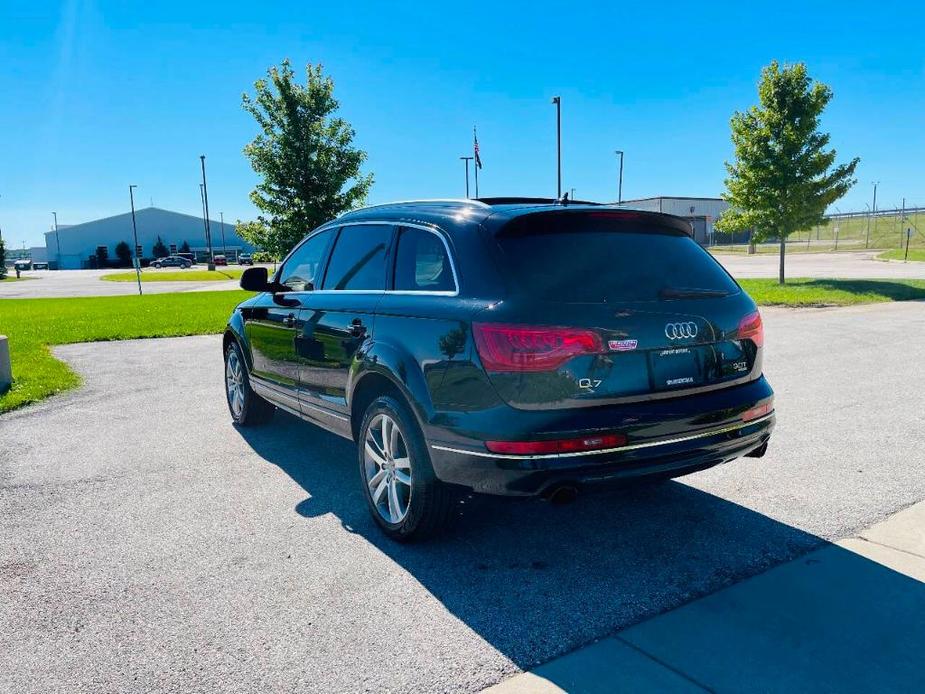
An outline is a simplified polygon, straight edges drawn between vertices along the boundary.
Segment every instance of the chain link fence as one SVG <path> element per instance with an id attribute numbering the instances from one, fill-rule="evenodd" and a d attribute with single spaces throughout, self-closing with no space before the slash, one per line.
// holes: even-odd
<path id="1" fill-rule="evenodd" d="M 873 214 L 866 211 L 828 214 L 825 222 L 810 229 L 794 233 L 787 240 L 788 252 L 819 252 L 904 249 L 908 240 L 910 248 L 925 249 L 925 206 L 879 210 Z M 713 232 L 710 247 L 717 251 L 736 252 L 748 252 L 751 231 L 732 234 Z M 756 253 L 777 253 L 779 248 L 778 241 L 767 240 L 754 248 Z"/>

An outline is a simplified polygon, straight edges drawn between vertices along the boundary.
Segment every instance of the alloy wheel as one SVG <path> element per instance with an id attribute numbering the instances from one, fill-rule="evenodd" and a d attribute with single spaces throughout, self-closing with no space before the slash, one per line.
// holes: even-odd
<path id="1" fill-rule="evenodd" d="M 372 420 L 367 429 L 364 444 L 364 465 L 367 488 L 375 508 L 383 519 L 392 524 L 400 523 L 407 515 L 412 491 L 412 475 L 410 457 L 405 439 L 396 421 L 387 414 L 378 414 Z"/>
<path id="2" fill-rule="evenodd" d="M 229 405 L 233 414 L 236 419 L 241 417 L 244 407 L 244 396 L 243 369 L 240 359 L 236 350 L 232 349 L 229 353 L 226 363 L 226 380 L 227 394 Z"/>

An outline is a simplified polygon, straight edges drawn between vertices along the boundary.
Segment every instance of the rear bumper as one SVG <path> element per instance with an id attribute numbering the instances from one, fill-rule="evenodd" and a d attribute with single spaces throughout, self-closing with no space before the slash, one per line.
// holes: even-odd
<path id="1" fill-rule="evenodd" d="M 541 494 L 554 487 L 567 484 L 581 487 L 607 485 L 647 476 L 676 476 L 703 469 L 741 457 L 759 448 L 769 440 L 775 423 L 775 412 L 749 422 L 742 422 L 741 412 L 769 400 L 774 395 L 764 378 L 756 382 L 715 395 L 696 398 L 684 405 L 688 415 L 681 417 L 666 404 L 653 405 L 642 416 L 646 427 L 626 426 L 628 420 L 639 421 L 640 417 L 627 417 L 624 408 L 614 408 L 611 430 L 627 433 L 627 445 L 603 451 L 555 455 L 518 456 L 490 453 L 481 441 L 456 435 L 452 441 L 429 440 L 430 453 L 436 476 L 443 481 L 484 493 L 523 496 Z M 600 427 L 580 431 L 569 431 L 569 435 L 579 436 L 600 433 Z M 696 409 L 698 405 L 707 406 L 692 417 L 690 407 Z M 659 409 L 665 417 L 658 421 Z"/>

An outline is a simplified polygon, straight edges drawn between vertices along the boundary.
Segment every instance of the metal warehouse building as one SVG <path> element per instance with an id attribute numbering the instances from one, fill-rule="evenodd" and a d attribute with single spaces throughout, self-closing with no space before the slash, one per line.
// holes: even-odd
<path id="1" fill-rule="evenodd" d="M 682 217 L 690 221 L 693 227 L 695 240 L 704 245 L 712 243 L 714 229 L 713 225 L 715 221 L 730 205 L 720 198 L 673 197 L 667 196 L 622 201 L 622 206 L 629 208 L 647 211 L 661 212 Z"/>
<path id="2" fill-rule="evenodd" d="M 132 214 L 127 213 L 74 225 L 59 225 L 58 230 L 45 233 L 46 256 L 51 265 L 66 269 L 79 269 L 89 267 L 100 248 L 105 246 L 108 258 L 116 258 L 115 247 L 122 241 L 133 247 Z M 199 261 L 207 261 L 208 253 L 203 218 L 153 207 L 136 210 L 135 215 L 141 258 L 153 259 L 153 247 L 159 237 L 173 254 L 186 242 Z M 214 254 L 224 253 L 232 263 L 240 252 L 253 252 L 254 248 L 238 236 L 232 224 L 209 220 Z"/>

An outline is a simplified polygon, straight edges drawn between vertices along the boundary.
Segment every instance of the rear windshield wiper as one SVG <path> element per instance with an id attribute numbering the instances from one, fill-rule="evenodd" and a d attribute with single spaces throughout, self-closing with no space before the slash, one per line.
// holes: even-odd
<path id="1" fill-rule="evenodd" d="M 659 298 L 670 299 L 695 298 L 711 298 L 727 296 L 729 292 L 722 289 L 692 288 L 682 288 L 664 287 L 659 292 Z"/>

